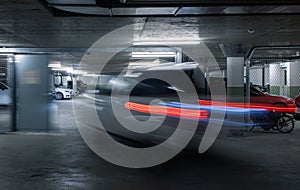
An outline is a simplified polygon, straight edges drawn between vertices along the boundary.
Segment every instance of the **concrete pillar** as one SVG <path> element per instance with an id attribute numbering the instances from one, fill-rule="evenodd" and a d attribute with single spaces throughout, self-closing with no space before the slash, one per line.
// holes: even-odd
<path id="1" fill-rule="evenodd" d="M 228 97 L 227 97 L 229 101 L 236 101 L 240 102 L 244 101 L 244 57 L 227 57 L 227 93 Z"/>
<path id="2" fill-rule="evenodd" d="M 270 84 L 270 74 L 269 65 L 264 65 L 264 75 L 265 75 L 264 79 L 264 83 L 265 85 Z"/>
<path id="3" fill-rule="evenodd" d="M 24 54 L 24 55 L 15 55 L 16 65 L 16 84 L 18 97 L 17 98 L 18 111 L 17 118 L 17 130 L 30 131 L 44 131 L 49 129 L 48 121 L 49 111 L 48 80 L 48 55 L 31 54 L 33 55 Z"/>
<path id="4" fill-rule="evenodd" d="M 72 77 L 73 85 L 73 90 L 77 90 L 77 77 L 75 76 Z"/>

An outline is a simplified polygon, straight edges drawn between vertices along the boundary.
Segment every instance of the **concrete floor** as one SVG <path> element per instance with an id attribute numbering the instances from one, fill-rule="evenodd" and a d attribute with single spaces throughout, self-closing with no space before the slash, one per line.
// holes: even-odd
<path id="1" fill-rule="evenodd" d="M 10 115 L 9 113 L 10 109 L 9 107 L 0 105 L 0 132 L 5 131 L 7 131 L 10 123 Z"/>
<path id="2" fill-rule="evenodd" d="M 75 126 L 71 105 L 71 101 L 66 100 L 53 102 L 52 108 L 58 114 L 53 116 L 56 120 L 57 129 L 50 133 L 9 133 L 0 135 L 0 190 L 7 190 L 38 189 L 45 190 L 69 189 L 74 190 L 85 189 L 89 190 L 104 189 L 209 189 L 279 189 L 300 189 L 300 131 L 297 122 L 297 128 L 290 134 L 281 134 L 277 132 L 266 132 L 258 130 L 243 137 L 229 137 L 225 140 L 218 141 L 205 153 L 201 155 L 190 151 L 184 151 L 165 164 L 146 169 L 128 169 L 113 165 L 100 158 L 87 147 L 80 136 Z"/>

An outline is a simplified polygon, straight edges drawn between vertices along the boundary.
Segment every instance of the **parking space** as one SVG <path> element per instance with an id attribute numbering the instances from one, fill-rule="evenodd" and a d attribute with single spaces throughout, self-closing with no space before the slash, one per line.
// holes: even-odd
<path id="1" fill-rule="evenodd" d="M 72 114 L 72 104 L 70 100 L 53 102 L 57 107 L 59 115 L 60 131 L 49 133 L 13 133 L 1 135 L 0 142 L 1 155 L 0 160 L 1 187 L 5 189 L 26 189 L 30 188 L 43 189 L 137 189 L 144 185 L 143 189 L 197 189 L 201 188 L 210 189 L 230 188 L 237 189 L 293 189 L 300 184 L 298 173 L 300 168 L 296 167 L 299 163 L 299 141 L 300 133 L 298 121 L 296 130 L 289 134 L 281 134 L 277 132 L 257 132 L 245 133 L 244 136 L 234 136 L 217 140 L 211 148 L 205 154 L 199 154 L 195 151 L 184 151 L 165 164 L 147 169 L 128 169 L 113 165 L 100 158 L 87 147 L 78 132 Z"/>

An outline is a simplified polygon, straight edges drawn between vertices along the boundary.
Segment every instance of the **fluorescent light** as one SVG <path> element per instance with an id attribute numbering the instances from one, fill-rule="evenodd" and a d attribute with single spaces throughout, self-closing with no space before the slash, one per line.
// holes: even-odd
<path id="1" fill-rule="evenodd" d="M 84 74 L 83 76 L 96 77 L 100 77 L 102 75 L 98 74 L 86 74 L 88 73 Z"/>
<path id="2" fill-rule="evenodd" d="M 134 58 L 144 58 L 148 57 L 152 58 L 159 57 L 174 57 L 176 56 L 176 52 L 132 52 L 131 56 Z"/>
<path id="3" fill-rule="evenodd" d="M 131 78 L 135 78 L 140 76 L 141 75 L 143 74 L 141 73 L 133 73 L 129 74 L 126 74 L 122 76 L 124 77 L 127 78 L 125 77 Z"/>
<path id="4" fill-rule="evenodd" d="M 132 58 L 148 58 L 163 57 L 174 57 L 174 55 L 164 55 L 158 54 L 154 54 L 152 55 L 132 55 Z"/>
<path id="5" fill-rule="evenodd" d="M 60 61 L 51 61 L 48 65 L 49 68 L 61 68 L 61 66 L 62 66 Z"/>
<path id="6" fill-rule="evenodd" d="M 72 74 L 83 75 L 87 75 L 87 72 L 79 70 L 75 70 L 68 72 Z"/>
<path id="7" fill-rule="evenodd" d="M 10 53 L 0 53 L 1 56 L 14 56 L 14 54 Z"/>
<path id="8" fill-rule="evenodd" d="M 63 67 L 59 68 L 52 68 L 53 71 L 64 71 L 69 73 L 73 72 L 73 68 L 69 67 Z"/>
<path id="9" fill-rule="evenodd" d="M 13 63 L 14 61 L 15 60 L 11 57 L 9 57 L 8 60 L 9 63 Z"/>
<path id="10" fill-rule="evenodd" d="M 152 54 L 158 55 L 156 54 L 163 55 L 176 55 L 176 53 L 174 52 L 132 52 L 133 55 L 154 55 Z"/>
<path id="11" fill-rule="evenodd" d="M 60 68 L 61 66 L 61 64 L 59 63 L 52 63 L 48 64 L 48 67 L 51 68 Z"/>
<path id="12" fill-rule="evenodd" d="M 159 41 L 137 41 L 133 42 L 133 45 L 196 45 L 201 43 L 201 41 L 199 40 L 170 40 L 166 41 L 163 40 Z"/>

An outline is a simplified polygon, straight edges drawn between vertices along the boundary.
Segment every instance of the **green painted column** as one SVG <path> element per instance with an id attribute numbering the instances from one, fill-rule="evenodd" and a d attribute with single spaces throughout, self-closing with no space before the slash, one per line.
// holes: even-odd
<path id="1" fill-rule="evenodd" d="M 244 57 L 228 57 L 227 60 L 227 97 L 228 101 L 235 102 L 243 102 L 244 100 Z"/>
<path id="2" fill-rule="evenodd" d="M 227 60 L 227 101 L 230 102 L 244 102 L 244 57 L 228 57 Z M 240 124 L 238 125 L 227 126 L 228 131 L 228 135 L 233 135 L 237 133 L 242 133 L 245 129 L 244 125 L 245 119 L 245 118 L 244 114 L 227 113 L 227 120 L 230 121 L 235 122 Z"/>

